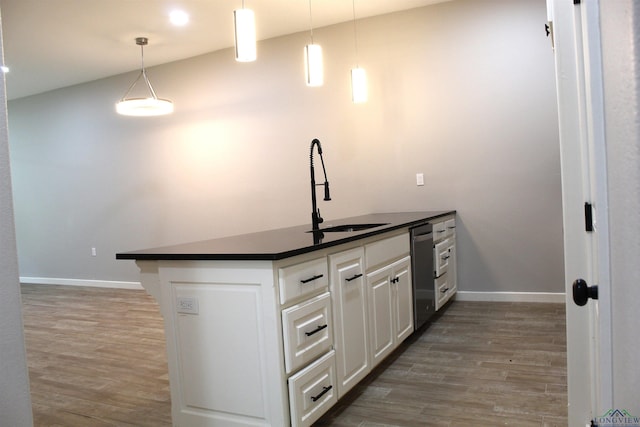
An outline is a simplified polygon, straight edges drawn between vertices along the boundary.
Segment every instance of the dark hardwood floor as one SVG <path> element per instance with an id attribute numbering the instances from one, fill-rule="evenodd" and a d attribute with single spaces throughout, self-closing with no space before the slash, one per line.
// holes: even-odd
<path id="1" fill-rule="evenodd" d="M 566 351 L 564 305 L 558 304 L 454 302 L 428 327 L 417 332 L 367 378 L 317 422 L 317 426 L 358 426 L 362 427 L 403 426 L 566 426 Z M 35 426 L 83 427 L 88 426 L 171 426 L 170 397 L 162 320 L 156 302 L 143 291 L 39 285 L 22 285 L 25 331 Z"/>

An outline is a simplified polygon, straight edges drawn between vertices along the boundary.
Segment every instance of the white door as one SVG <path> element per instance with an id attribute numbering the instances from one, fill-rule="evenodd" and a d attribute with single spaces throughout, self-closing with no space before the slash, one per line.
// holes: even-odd
<path id="1" fill-rule="evenodd" d="M 598 1 L 575 2 L 564 0 L 548 0 L 548 7 L 555 45 L 562 174 L 567 332 L 567 354 L 569 413 L 568 425 L 573 426 L 588 426 L 594 418 L 604 413 L 604 408 L 611 408 L 611 336 L 609 245 L 609 233 L 607 211 L 606 155 L 602 77 L 602 64 L 599 25 Z M 583 279 L 588 286 L 598 285 L 598 299 L 589 299 L 583 307 L 574 303 L 573 288 L 576 279 Z"/>

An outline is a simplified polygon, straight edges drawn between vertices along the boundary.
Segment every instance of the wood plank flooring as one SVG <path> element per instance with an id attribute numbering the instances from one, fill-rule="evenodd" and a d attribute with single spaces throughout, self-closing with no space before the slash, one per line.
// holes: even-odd
<path id="1" fill-rule="evenodd" d="M 144 291 L 40 285 L 22 285 L 24 328 L 35 426 L 93 427 L 114 426 L 171 426 L 170 397 L 163 325 L 158 306 Z"/>
<path id="2" fill-rule="evenodd" d="M 402 427 L 425 426 L 567 426 L 566 352 L 564 306 L 559 304 L 493 303 L 454 301 L 431 325 L 415 334 L 369 376 L 317 422 L 317 426 Z M 22 285 L 23 311 L 35 426 L 83 427 L 88 426 L 171 426 L 170 397 L 162 320 L 156 302 L 143 291 L 39 285 Z"/>
<path id="3" fill-rule="evenodd" d="M 362 427 L 403 426 L 488 426 L 567 426 L 566 349 L 564 304 L 462 302 L 454 301 L 432 323 L 409 338 L 391 357 L 386 360 L 318 422 L 318 426 L 358 426 Z"/>

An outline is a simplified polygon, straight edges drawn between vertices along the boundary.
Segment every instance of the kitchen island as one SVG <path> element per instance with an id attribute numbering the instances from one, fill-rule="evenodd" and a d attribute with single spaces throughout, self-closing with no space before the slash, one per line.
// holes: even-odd
<path id="1" fill-rule="evenodd" d="M 362 215 L 321 224 L 321 230 L 312 232 L 310 226 L 299 226 L 191 243 L 116 254 L 116 259 L 135 260 L 140 269 L 142 286 L 158 301 L 164 319 L 172 403 L 172 418 L 175 426 L 309 426 L 413 332 L 413 316 L 409 229 L 430 221 L 454 218 L 455 210 Z"/>

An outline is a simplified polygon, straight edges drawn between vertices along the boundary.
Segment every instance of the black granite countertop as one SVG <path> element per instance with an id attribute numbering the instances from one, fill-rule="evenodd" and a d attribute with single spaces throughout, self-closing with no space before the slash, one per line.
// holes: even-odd
<path id="1" fill-rule="evenodd" d="M 278 260 L 338 245 L 398 229 L 415 226 L 455 212 L 456 211 L 436 211 L 371 214 L 328 221 L 320 224 L 321 228 L 347 224 L 368 224 L 381 223 L 385 225 L 358 231 L 310 233 L 311 225 L 298 226 L 188 243 L 115 254 L 117 259 L 140 260 Z"/>

